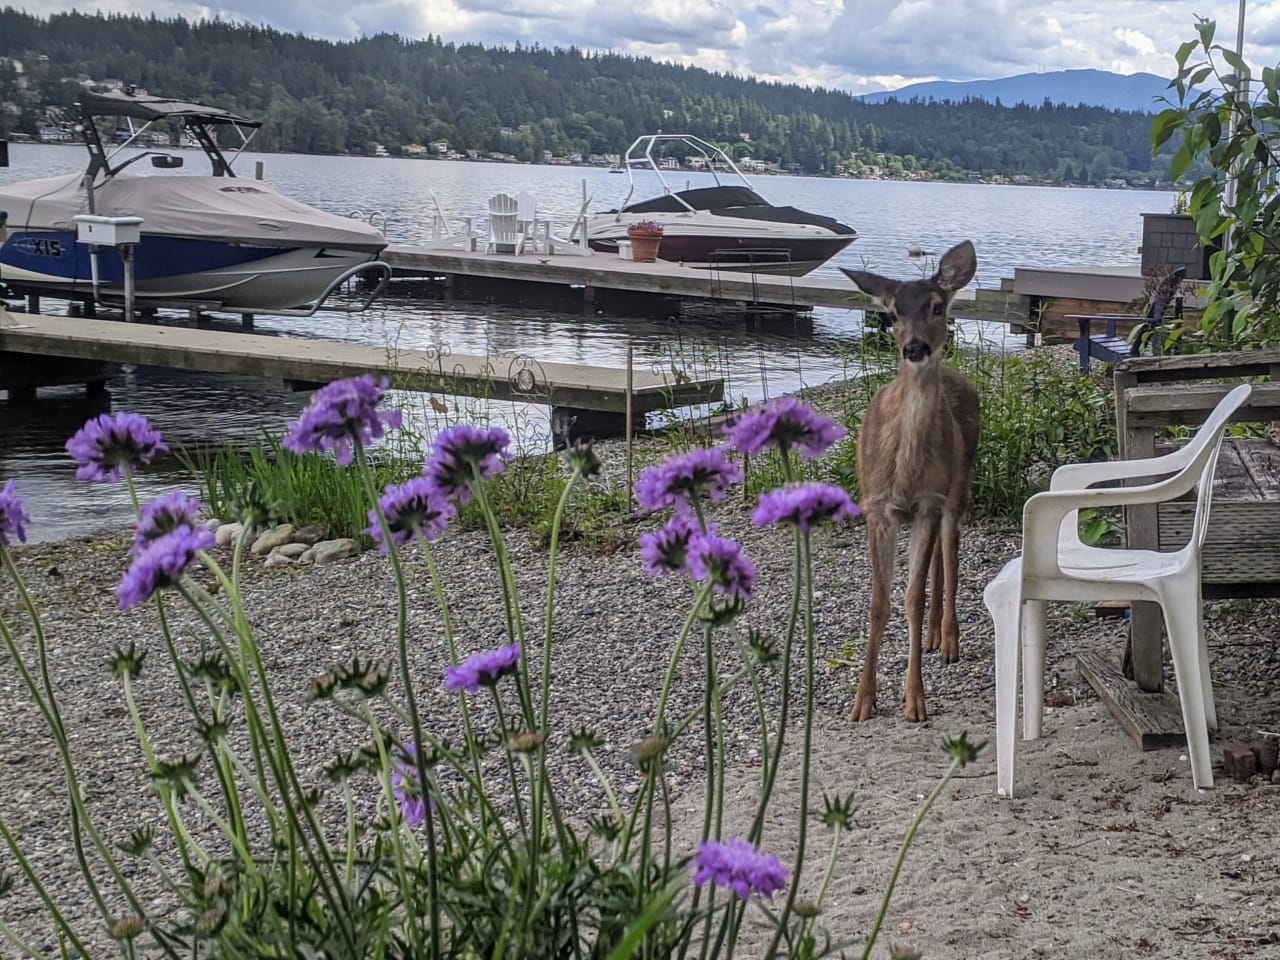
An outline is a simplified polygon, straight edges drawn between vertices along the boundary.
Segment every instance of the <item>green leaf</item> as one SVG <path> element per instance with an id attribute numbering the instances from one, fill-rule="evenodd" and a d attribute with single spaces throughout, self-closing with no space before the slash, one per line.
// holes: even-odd
<path id="1" fill-rule="evenodd" d="M 1185 141 L 1175 154 L 1171 161 L 1170 170 L 1170 178 L 1175 181 L 1181 178 L 1190 166 L 1193 159 L 1192 154 L 1188 147 Z"/>
<path id="2" fill-rule="evenodd" d="M 1251 76 L 1251 70 L 1244 60 L 1233 51 L 1229 49 L 1223 48 L 1222 53 L 1223 58 L 1243 80 L 1248 81 Z"/>
<path id="3" fill-rule="evenodd" d="M 1180 71 L 1184 69 L 1186 62 L 1190 55 L 1196 51 L 1199 45 L 1196 40 L 1189 40 L 1180 45 L 1175 55 L 1176 61 Z"/>
<path id="4" fill-rule="evenodd" d="M 1182 122 L 1183 116 L 1182 111 L 1175 109 L 1170 109 L 1160 112 L 1152 121 L 1152 133 L 1153 153 L 1159 149 L 1172 135 Z"/>
<path id="5" fill-rule="evenodd" d="M 608 955 L 607 960 L 630 960 L 641 946 L 646 935 L 665 915 L 684 885 L 684 880 L 673 883 L 646 904 L 643 910 L 614 949 Z"/>
<path id="6" fill-rule="evenodd" d="M 1198 18 L 1196 29 L 1202 46 L 1207 49 L 1212 43 L 1216 29 L 1216 21 L 1204 18 Z"/>

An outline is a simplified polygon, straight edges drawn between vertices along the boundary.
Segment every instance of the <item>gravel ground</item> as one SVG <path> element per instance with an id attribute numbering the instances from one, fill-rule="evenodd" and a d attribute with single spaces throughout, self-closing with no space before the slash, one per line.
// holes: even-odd
<path id="1" fill-rule="evenodd" d="M 1280 787 L 1228 783 L 1197 797 L 1179 750 L 1140 754 L 1074 670 L 1073 653 L 1092 649 L 1119 656 L 1124 625 L 1063 604 L 1052 611 L 1045 739 L 1020 752 L 1019 783 L 1028 800 L 994 801 L 994 755 L 990 752 L 962 775 L 921 832 L 890 914 L 891 939 L 915 943 L 929 957 L 1095 957 L 1103 954 L 1175 956 L 1280 956 L 1276 805 Z M 945 764 L 939 739 L 966 729 L 978 740 L 993 736 L 992 630 L 981 601 L 982 588 L 1018 547 L 1018 530 L 1007 525 L 975 522 L 964 533 L 959 600 L 962 660 L 950 666 L 924 659 L 930 722 L 906 724 L 897 701 L 907 661 L 901 611 L 903 576 L 896 583 L 895 616 L 881 656 L 880 715 L 865 725 L 846 723 L 868 615 L 869 582 L 863 525 L 856 523 L 815 535 L 819 675 L 814 716 L 818 783 L 864 798 L 854 839 L 840 859 L 825 922 L 840 936 L 855 937 L 867 929 L 904 826 Z M 195 738 L 166 664 L 152 605 L 119 613 L 113 592 L 127 563 L 128 535 L 124 533 L 16 549 L 16 561 L 42 614 L 52 653 L 51 668 L 88 802 L 106 836 L 117 842 L 142 823 L 161 824 L 120 690 L 105 661 L 116 646 L 133 642 L 150 652 L 136 693 L 148 730 L 161 755 L 189 749 Z M 625 795 L 639 782 L 628 752 L 652 723 L 658 688 L 690 599 L 687 582 L 646 576 L 632 539 L 652 524 L 642 521 L 614 555 L 561 554 L 556 581 L 554 723 L 560 733 L 589 724 L 608 741 L 601 762 Z M 359 657 L 393 664 L 396 598 L 387 560 L 372 552 L 331 566 L 270 568 L 249 561 L 242 590 L 300 768 L 317 783 L 322 762 L 365 739 L 331 703 L 310 703 L 307 688 L 328 666 Z M 0 659 L 0 810 L 60 903 L 97 944 L 102 932 L 81 886 L 65 829 L 64 787 L 51 740 L 6 656 Z M 1280 659 L 1273 603 L 1210 605 L 1208 628 L 1224 726 L 1215 744 L 1254 737 L 1254 729 L 1280 730 Z M 463 652 L 491 648 L 505 640 L 491 545 L 479 532 L 449 531 L 434 550 Z M 752 627 L 778 637 L 788 607 L 792 545 L 787 531 L 754 528 L 741 501 L 719 505 L 713 518 L 758 564 L 759 587 L 745 614 L 717 638 L 717 656 L 729 666 L 737 662 L 736 644 Z M 429 727 L 456 730 L 456 699 L 442 690 L 446 651 L 425 565 L 410 559 L 411 669 Z M 747 816 L 757 789 L 753 707 L 737 696 L 729 702 L 730 825 Z M 696 727 L 671 748 L 670 779 L 684 816 L 675 833 L 691 847 L 700 813 L 701 739 Z M 517 531 L 508 540 L 531 640 L 541 637 L 548 557 Z M 603 809 L 603 795 L 579 760 L 554 754 L 562 802 L 580 818 Z M 0 917 L 50 951 L 33 899 L 22 883 L 0 903 Z M 783 773 L 767 838 L 783 854 L 793 840 L 797 780 Z M 699 709 L 701 655 L 693 643 L 682 659 L 669 716 Z M 204 628 L 174 603 L 172 622 L 186 649 L 195 652 Z M 0 610 L 30 648 L 13 585 L 0 582 Z M 168 907 L 153 868 L 141 863 L 130 874 L 158 907 Z M 490 705 L 479 699 L 478 723 L 493 723 Z M 1157 875 L 1167 888 L 1134 892 Z M 769 699 L 776 702 L 776 673 L 767 682 Z M 337 799 L 324 816 L 340 823 Z"/>

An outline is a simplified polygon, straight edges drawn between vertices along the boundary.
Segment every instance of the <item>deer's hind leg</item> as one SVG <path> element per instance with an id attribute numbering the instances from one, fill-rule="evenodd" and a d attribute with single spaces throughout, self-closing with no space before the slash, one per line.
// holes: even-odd
<path id="1" fill-rule="evenodd" d="M 928 651 L 938 650 L 942 645 L 942 627 L 944 596 L 943 545 L 941 536 L 933 549 L 929 575 L 928 603 L 928 625 L 925 648 Z"/>
<path id="2" fill-rule="evenodd" d="M 905 688 L 904 716 L 911 721 L 920 722 L 927 719 L 922 673 L 926 585 L 938 539 L 940 517 L 936 511 L 920 510 L 912 524 L 909 562 L 910 576 L 906 597 L 906 613 L 908 624 L 909 646 L 908 673 Z"/>
<path id="3" fill-rule="evenodd" d="M 958 562 L 960 535 L 959 517 L 950 513 L 943 513 L 938 548 L 935 553 L 935 565 L 940 555 L 943 569 L 943 588 L 935 600 L 935 605 L 942 603 L 940 650 L 943 661 L 947 663 L 957 662 L 960 657 L 959 631 L 956 613 L 956 602 L 958 582 Z"/>
<path id="4" fill-rule="evenodd" d="M 880 510 L 869 510 L 867 516 L 868 551 L 872 581 L 872 595 L 867 646 L 861 678 L 849 719 L 853 722 L 867 721 L 874 715 L 876 706 L 878 654 L 891 611 L 891 596 L 898 524 Z"/>

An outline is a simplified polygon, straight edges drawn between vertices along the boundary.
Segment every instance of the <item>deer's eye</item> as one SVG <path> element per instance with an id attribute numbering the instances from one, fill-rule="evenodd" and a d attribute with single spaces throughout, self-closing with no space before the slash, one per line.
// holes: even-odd
<path id="1" fill-rule="evenodd" d="M 939 303 L 935 303 L 932 308 L 932 312 L 934 316 L 941 316 L 944 312 L 943 305 Z"/>

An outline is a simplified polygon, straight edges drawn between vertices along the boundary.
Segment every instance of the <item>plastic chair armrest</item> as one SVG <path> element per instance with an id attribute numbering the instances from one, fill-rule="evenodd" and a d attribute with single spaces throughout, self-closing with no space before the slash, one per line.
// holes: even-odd
<path id="1" fill-rule="evenodd" d="M 1050 481 L 1050 490 L 1082 490 L 1098 483 L 1131 479 L 1141 477 L 1160 477 L 1180 470 L 1191 459 L 1184 447 L 1159 457 L 1138 459 L 1066 464 L 1055 470 Z"/>

